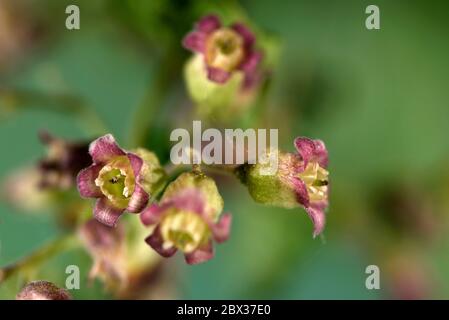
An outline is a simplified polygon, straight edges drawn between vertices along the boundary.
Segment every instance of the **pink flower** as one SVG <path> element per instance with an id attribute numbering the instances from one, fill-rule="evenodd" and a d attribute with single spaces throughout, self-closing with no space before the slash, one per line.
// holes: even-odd
<path id="1" fill-rule="evenodd" d="M 80 171 L 77 177 L 77 184 L 80 195 L 86 198 L 97 198 L 94 210 L 94 217 L 100 222 L 108 226 L 115 226 L 119 218 L 125 211 L 133 213 L 138 213 L 143 210 L 147 204 L 149 199 L 149 195 L 143 188 L 140 183 L 142 179 L 141 172 L 143 161 L 140 157 L 133 153 L 127 152 L 120 148 L 111 134 L 108 134 L 92 142 L 89 147 L 89 152 L 93 161 L 92 165 Z"/>
<path id="2" fill-rule="evenodd" d="M 221 243 L 228 239 L 231 222 L 231 217 L 228 213 L 218 219 L 221 209 L 217 210 L 215 205 L 207 202 L 215 202 L 216 196 L 214 188 L 197 188 L 189 186 L 183 189 L 179 190 L 167 197 L 163 198 L 160 204 L 154 204 L 143 211 L 141 215 L 141 220 L 144 225 L 156 225 L 152 233 L 145 241 L 162 256 L 169 257 L 175 254 L 178 249 L 184 253 L 187 264 L 197 264 L 211 259 L 214 255 L 212 240 Z"/>
<path id="3" fill-rule="evenodd" d="M 328 153 L 324 144 L 321 140 L 314 140 L 303 137 L 297 137 L 294 143 L 298 153 L 289 153 L 276 150 L 269 151 L 277 153 L 278 159 L 278 169 L 276 173 L 271 175 L 263 175 L 260 170 L 264 165 L 258 162 L 254 165 L 246 164 L 239 168 L 238 173 L 243 182 L 247 185 L 249 191 L 253 199 L 259 203 L 286 208 L 294 208 L 300 206 L 304 208 L 312 221 L 314 225 L 314 237 L 318 235 L 323 231 L 326 219 L 325 211 L 328 206 L 328 200 L 329 184 L 327 167 L 328 163 Z"/>
<path id="4" fill-rule="evenodd" d="M 244 73 L 245 77 L 244 86 L 248 87 L 252 85 L 258 77 L 256 71 L 263 55 L 254 49 L 255 37 L 251 31 L 243 24 L 237 23 L 229 27 L 223 27 L 218 17 L 214 15 L 208 15 L 199 20 L 196 24 L 195 29 L 186 36 L 183 40 L 183 46 L 193 52 L 203 55 L 208 79 L 217 83 L 226 83 L 234 71 L 240 71 Z"/>
<path id="5" fill-rule="evenodd" d="M 324 143 L 320 140 L 314 140 L 303 137 L 297 137 L 294 142 L 296 149 L 302 161 L 299 166 L 290 168 L 294 170 L 285 177 L 293 184 L 297 197 L 298 201 L 305 209 L 314 224 L 314 236 L 320 234 L 324 228 L 325 222 L 325 210 L 328 205 L 328 193 L 329 189 L 328 182 L 328 173 L 327 169 L 328 161 L 328 153 Z"/>

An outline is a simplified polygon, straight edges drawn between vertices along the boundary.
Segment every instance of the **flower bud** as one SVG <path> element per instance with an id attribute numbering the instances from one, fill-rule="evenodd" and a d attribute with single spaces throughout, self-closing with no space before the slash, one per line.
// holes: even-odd
<path id="1" fill-rule="evenodd" d="M 327 166 L 328 156 L 324 143 L 320 140 L 313 140 L 306 138 L 296 138 L 295 143 L 297 154 L 283 152 L 275 150 L 269 152 L 278 152 L 278 171 L 272 175 L 267 175 L 261 174 L 262 170 L 267 164 L 259 163 L 252 165 L 247 164 L 241 167 L 239 173 L 243 181 L 247 186 L 250 194 L 255 201 L 263 204 L 276 206 L 286 208 L 292 208 L 300 206 L 304 207 L 314 225 L 314 236 L 320 234 L 324 228 L 325 220 L 325 210 L 328 205 L 328 194 L 329 186 Z"/>
<path id="2" fill-rule="evenodd" d="M 140 280 L 153 273 L 160 261 L 160 256 L 155 253 L 148 252 L 147 247 L 144 241 L 147 235 L 147 229 L 136 219 L 128 219 L 115 228 L 108 227 L 94 219 L 90 219 L 79 229 L 79 235 L 82 242 L 93 260 L 93 264 L 89 273 L 89 279 L 98 278 L 104 283 L 107 289 L 118 297 L 136 294 L 135 289 L 144 285 Z"/>
<path id="3" fill-rule="evenodd" d="M 229 213 L 219 218 L 223 207 L 223 200 L 218 191 L 215 182 L 210 178 L 201 173 L 192 172 L 182 174 L 173 182 L 167 188 L 159 204 L 155 204 L 142 211 L 141 218 L 144 225 L 156 225 L 152 233 L 145 241 L 162 256 L 169 257 L 175 254 L 178 249 L 184 253 L 187 263 L 196 264 L 211 259 L 214 255 L 213 250 L 212 239 L 219 243 L 227 240 L 229 234 L 231 219 Z"/>
<path id="4" fill-rule="evenodd" d="M 50 282 L 46 281 L 33 281 L 25 286 L 16 296 L 16 300 L 71 300 L 72 298 L 70 294 L 65 290 L 58 287 L 54 284 Z"/>
<path id="5" fill-rule="evenodd" d="M 89 143 L 84 141 L 76 142 L 70 142 L 56 137 L 45 131 L 39 133 L 39 136 L 42 142 L 47 146 L 48 150 L 46 157 L 39 162 L 38 167 L 42 174 L 40 184 L 43 188 L 47 188 L 59 190 L 66 190 L 74 186 L 76 181 L 76 177 L 79 171 L 89 165 L 91 160 L 88 151 Z"/>

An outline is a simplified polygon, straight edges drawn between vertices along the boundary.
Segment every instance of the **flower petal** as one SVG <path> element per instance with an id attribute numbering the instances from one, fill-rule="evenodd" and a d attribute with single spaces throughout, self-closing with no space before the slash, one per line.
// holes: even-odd
<path id="1" fill-rule="evenodd" d="M 186 35 L 183 40 L 182 43 L 184 47 L 185 48 L 195 52 L 202 53 L 205 51 L 205 46 L 207 35 L 207 34 L 203 32 L 193 31 Z"/>
<path id="2" fill-rule="evenodd" d="M 244 44 L 246 48 L 249 48 L 254 44 L 255 38 L 254 34 L 244 25 L 240 23 L 237 23 L 232 25 L 232 29 L 234 30 L 241 35 L 244 40 Z"/>
<path id="3" fill-rule="evenodd" d="M 135 154 L 131 153 L 127 153 L 127 156 L 130 162 L 136 181 L 138 181 L 138 178 L 141 171 L 142 165 L 143 167 L 143 162 L 142 158 L 141 158 Z"/>
<path id="4" fill-rule="evenodd" d="M 148 202 L 149 198 L 148 194 L 140 185 L 136 183 L 134 191 L 129 201 L 128 206 L 126 210 L 133 213 L 138 213 L 142 211 L 146 206 Z"/>
<path id="5" fill-rule="evenodd" d="M 209 33 L 221 27 L 221 23 L 219 18 L 215 15 L 207 15 L 200 19 L 196 24 L 196 30 L 206 33 Z"/>
<path id="6" fill-rule="evenodd" d="M 229 79 L 231 74 L 228 72 L 218 68 L 208 67 L 207 68 L 207 73 L 208 79 L 214 82 L 221 84 L 226 83 L 228 79 Z"/>
<path id="7" fill-rule="evenodd" d="M 170 201 L 174 207 L 178 209 L 197 213 L 201 215 L 205 214 L 205 201 L 201 191 L 196 189 L 192 188 L 190 189 L 186 189 L 179 192 L 179 194 L 172 198 Z"/>
<path id="8" fill-rule="evenodd" d="M 89 153 L 92 157 L 94 163 L 105 163 L 113 157 L 118 156 L 125 155 L 125 152 L 119 147 L 114 138 L 111 134 L 107 134 L 97 139 L 90 144 L 89 149 Z"/>
<path id="9" fill-rule="evenodd" d="M 152 204 L 154 205 L 151 205 L 143 211 L 140 215 L 141 222 L 145 225 L 153 225 L 159 222 L 159 219 L 166 209 L 166 208 L 170 206 L 170 204 L 168 204 L 160 206 L 156 204 Z"/>
<path id="10" fill-rule="evenodd" d="M 326 168 L 328 164 L 328 154 L 327 150 L 323 141 L 319 140 L 314 140 L 304 137 L 299 137 L 295 139 L 294 144 L 298 152 L 302 158 L 304 162 L 304 167 L 306 167 L 309 161 L 314 160 L 318 162 L 321 167 Z"/>
<path id="11" fill-rule="evenodd" d="M 314 140 L 315 146 L 315 156 L 320 166 L 324 168 L 327 168 L 328 164 L 328 152 L 324 143 L 322 140 Z"/>
<path id="12" fill-rule="evenodd" d="M 233 217 L 229 214 L 224 214 L 218 223 L 213 225 L 211 228 L 214 240 L 218 243 L 220 243 L 226 241 L 229 237 L 232 218 Z"/>
<path id="13" fill-rule="evenodd" d="M 250 75 L 254 72 L 256 71 L 258 65 L 262 58 L 262 53 L 257 51 L 248 54 L 244 61 L 242 63 L 239 68 L 240 69 L 245 72 L 245 75 Z"/>
<path id="14" fill-rule="evenodd" d="M 163 248 L 163 239 L 161 235 L 159 225 L 153 232 L 153 234 L 145 239 L 146 243 L 151 246 L 154 250 L 164 257 L 169 257 L 173 256 L 176 252 L 178 250 L 174 247 L 173 247 L 166 249 Z"/>
<path id="15" fill-rule="evenodd" d="M 96 220 L 106 225 L 114 228 L 119 218 L 123 213 L 125 209 L 120 209 L 115 207 L 105 198 L 101 198 L 97 200 L 94 210 L 94 216 Z"/>
<path id="16" fill-rule="evenodd" d="M 314 238 L 322 232 L 324 228 L 325 224 L 326 216 L 323 208 L 319 206 L 314 206 L 314 205 L 307 208 L 305 208 L 308 215 L 312 221 L 314 226 L 313 236 Z"/>
<path id="17" fill-rule="evenodd" d="M 295 176 L 292 180 L 292 181 L 294 188 L 298 201 L 301 205 L 305 207 L 309 207 L 310 203 L 310 201 L 306 185 L 305 184 L 302 180 L 296 177 Z"/>
<path id="18" fill-rule="evenodd" d="M 185 254 L 185 259 L 187 263 L 191 265 L 196 264 L 202 263 L 213 258 L 214 257 L 214 253 L 213 246 L 211 241 L 209 241 L 206 245 L 197 249 L 190 253 Z"/>
<path id="19" fill-rule="evenodd" d="M 99 172 L 104 165 L 98 164 L 94 164 L 80 171 L 77 177 L 77 185 L 80 195 L 87 198 L 91 197 L 95 197 L 97 198 L 102 196 L 102 193 L 99 187 L 95 185 L 95 180 L 98 176 Z"/>

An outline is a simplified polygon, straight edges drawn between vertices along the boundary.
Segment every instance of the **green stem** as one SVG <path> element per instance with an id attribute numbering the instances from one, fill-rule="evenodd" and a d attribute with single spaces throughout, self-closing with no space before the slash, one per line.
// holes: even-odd
<path id="1" fill-rule="evenodd" d="M 78 238 L 74 235 L 66 235 L 66 236 L 54 239 L 54 240 L 40 248 L 28 256 L 25 257 L 17 262 L 5 267 L 0 268 L 0 284 L 19 272 L 28 270 L 36 267 L 40 265 L 49 259 L 65 250 L 69 250 L 79 245 Z"/>

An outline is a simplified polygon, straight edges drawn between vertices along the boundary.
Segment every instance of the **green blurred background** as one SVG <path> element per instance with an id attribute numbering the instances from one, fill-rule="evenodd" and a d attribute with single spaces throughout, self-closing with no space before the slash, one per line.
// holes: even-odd
<path id="1" fill-rule="evenodd" d="M 234 222 L 231 240 L 216 247 L 216 257 L 205 265 L 186 266 L 179 255 L 170 262 L 172 273 L 168 280 L 175 289 L 172 297 L 192 299 L 314 299 L 449 298 L 449 138 L 449 78 L 448 3 L 443 1 L 286 1 L 254 0 L 240 1 L 113 1 L 15 1 L 1 0 L 0 12 L 13 5 L 19 8 L 8 25 L 0 21 L 0 88 L 41 94 L 48 97 L 39 102 L 29 101 L 17 109 L 8 107 L 8 99 L 0 96 L 0 139 L 1 143 L 0 178 L 42 157 L 45 151 L 35 135 L 42 128 L 69 139 L 91 138 L 92 132 L 84 130 L 86 122 L 52 102 L 54 96 L 63 93 L 78 97 L 101 118 L 122 145 L 126 145 L 135 111 L 147 102 L 149 93 L 157 84 L 156 72 L 170 63 L 174 70 L 164 89 L 169 93 L 152 116 L 158 119 L 146 138 L 146 146 L 156 151 L 162 159 L 167 158 L 170 132 L 192 107 L 183 83 L 182 64 L 190 54 L 180 46 L 180 39 L 204 13 L 214 12 L 229 20 L 242 17 L 261 33 L 273 38 L 280 51 L 267 97 L 268 127 L 279 128 L 280 142 L 284 149 L 293 152 L 293 137 L 304 135 L 325 140 L 330 155 L 331 195 L 327 226 L 322 239 L 312 239 L 312 225 L 303 209 L 288 210 L 265 207 L 254 203 L 245 188 L 232 178 L 219 178 L 218 183 L 225 200 L 225 210 L 234 213 Z M 49 213 L 26 215 L 3 200 L 0 204 L 0 266 L 16 261 L 62 232 Z M 73 250 L 53 259 L 41 271 L 40 276 L 63 286 L 66 264 L 78 264 L 84 278 L 90 266 L 90 258 L 81 250 Z M 65 28 L 65 6 L 77 3 L 81 12 L 81 30 L 70 31 Z M 365 29 L 365 9 L 371 3 L 380 7 L 381 30 Z M 72 292 L 75 298 L 110 298 L 98 283 Z M 367 290 L 365 268 L 373 264 L 380 267 L 381 290 Z M 0 286 L 0 298 L 12 299 L 20 286 L 17 279 Z"/>

